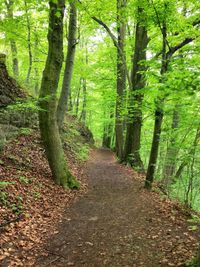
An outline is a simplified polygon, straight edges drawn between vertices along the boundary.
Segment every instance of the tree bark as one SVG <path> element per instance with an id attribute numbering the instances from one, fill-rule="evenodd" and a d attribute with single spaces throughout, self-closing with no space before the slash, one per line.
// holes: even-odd
<path id="1" fill-rule="evenodd" d="M 81 122 L 82 120 L 85 125 L 86 121 L 86 110 L 87 94 L 87 82 L 85 78 L 82 79 L 83 93 L 83 101 L 82 110 L 80 118 Z"/>
<path id="2" fill-rule="evenodd" d="M 179 150 L 176 146 L 176 139 L 175 132 L 178 128 L 179 124 L 179 108 L 176 104 L 173 113 L 172 123 L 171 127 L 172 133 L 169 144 L 168 146 L 163 169 L 163 174 L 162 183 L 164 190 L 167 190 L 168 192 L 168 189 L 171 183 L 172 178 L 174 174 L 176 166 L 176 158 Z"/>
<path id="3" fill-rule="evenodd" d="M 126 0 L 118 0 L 117 3 L 117 30 L 118 36 L 117 57 L 117 88 L 116 109 L 116 114 L 115 127 L 116 143 L 115 148 L 117 157 L 122 161 L 123 153 L 124 140 L 123 133 L 123 115 L 122 117 L 121 112 L 123 105 L 123 98 L 124 92 L 126 88 L 126 74 L 123 61 L 123 58 L 126 58 L 124 50 L 125 43 L 126 29 L 126 25 L 124 16 L 123 12 L 126 5 Z M 122 54 L 123 52 L 123 56 L 122 58 Z"/>
<path id="4" fill-rule="evenodd" d="M 63 22 L 64 8 L 65 0 L 58 0 L 56 4 L 55 1 L 49 1 L 50 10 L 49 13 L 48 46 L 48 54 L 45 67 L 43 74 L 40 93 L 39 100 L 40 109 L 39 114 L 39 121 L 41 136 L 42 140 L 44 144 L 45 150 L 54 181 L 59 185 L 62 185 L 63 187 L 78 188 L 79 184 L 71 174 L 68 169 L 65 159 L 64 153 L 59 133 L 59 129 L 57 123 L 57 101 L 56 96 L 58 85 L 60 73 L 62 65 L 63 57 Z"/>
<path id="5" fill-rule="evenodd" d="M 16 78 L 19 76 L 19 65 L 17 55 L 17 46 L 15 40 L 12 38 L 10 38 L 10 44 L 12 56 L 12 67 L 13 73 Z M 5 1 L 5 2 L 7 9 L 7 15 L 9 19 L 13 20 L 13 0 L 8 0 L 10 1 Z"/>
<path id="6" fill-rule="evenodd" d="M 32 69 L 33 58 L 31 44 L 31 27 L 30 20 L 29 16 L 28 11 L 27 1 L 25 0 L 24 0 L 25 8 L 26 17 L 27 27 L 27 33 L 28 31 L 27 36 L 28 47 L 29 61 L 29 66 L 26 79 L 26 83 L 29 84 L 30 77 Z"/>
<path id="7" fill-rule="evenodd" d="M 102 146 L 107 148 L 111 148 L 112 137 L 113 127 L 113 120 L 112 120 L 114 116 L 113 117 L 113 112 L 111 111 L 109 115 L 109 119 L 108 122 L 105 122 L 104 129 L 103 137 Z"/>
<path id="8" fill-rule="evenodd" d="M 35 30 L 35 36 L 34 51 L 34 60 L 35 64 L 34 71 L 34 75 L 35 83 L 34 87 L 36 96 L 38 96 L 39 92 L 39 73 L 38 68 L 36 63 L 38 60 L 38 44 L 39 40 L 38 39 L 37 33 Z"/>
<path id="9" fill-rule="evenodd" d="M 70 95 L 71 87 L 71 83 L 73 72 L 74 61 L 75 55 L 76 42 L 77 22 L 77 10 L 74 3 L 70 3 L 70 14 L 68 32 L 68 48 L 67 52 L 65 68 L 63 81 L 61 93 L 58 104 L 57 113 L 57 117 L 59 129 L 60 127 L 61 129 L 64 121 L 65 114 L 68 108 L 68 100 Z"/>
<path id="10" fill-rule="evenodd" d="M 156 104 L 155 117 L 154 130 L 151 149 L 149 162 L 146 177 L 145 184 L 145 188 L 149 189 L 149 191 L 152 187 L 152 185 L 153 181 L 157 163 L 158 154 L 160 139 L 161 130 L 163 118 L 163 109 L 164 99 L 159 97 L 156 101 L 155 106 Z M 167 71 L 168 69 L 169 59 L 167 56 L 167 33 L 166 24 L 164 20 L 162 30 L 163 39 L 162 48 L 162 61 L 160 74 L 161 74 L 160 82 L 162 83 L 164 80 L 164 75 Z"/>
<path id="11" fill-rule="evenodd" d="M 142 109 L 143 93 L 141 93 L 141 89 L 143 89 L 145 85 L 145 77 L 144 73 L 146 69 L 145 64 L 144 66 L 144 61 L 146 61 L 146 52 L 148 41 L 147 30 L 142 19 L 144 11 L 142 8 L 138 8 L 138 21 L 136 27 L 136 32 L 134 54 L 132 66 L 131 80 L 132 86 L 129 97 L 129 106 L 127 128 L 126 139 L 124 153 L 124 161 L 130 163 L 134 167 L 143 172 L 144 168 L 143 163 L 140 156 L 141 136 L 142 120 Z"/>
<path id="12" fill-rule="evenodd" d="M 80 78 L 80 82 L 77 93 L 76 100 L 76 105 L 75 106 L 76 108 L 75 113 L 76 111 L 76 115 L 78 118 L 79 109 L 80 95 L 82 80 L 82 78 Z"/>

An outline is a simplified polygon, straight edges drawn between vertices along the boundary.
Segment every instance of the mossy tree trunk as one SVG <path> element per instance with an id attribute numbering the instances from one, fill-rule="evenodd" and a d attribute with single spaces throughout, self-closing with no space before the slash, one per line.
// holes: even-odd
<path id="1" fill-rule="evenodd" d="M 64 187 L 76 188 L 80 185 L 78 183 L 68 170 L 60 137 L 59 133 L 59 129 L 57 123 L 57 99 L 56 95 L 63 58 L 63 20 L 65 0 L 58 0 L 56 4 L 55 1 L 49 1 L 50 10 L 49 13 L 48 46 L 48 54 L 45 67 L 43 74 L 39 100 L 39 104 L 41 109 L 39 112 L 39 121 L 42 141 L 43 141 L 50 168 L 52 172 L 53 178 L 58 185 L 62 185 Z"/>
<path id="2" fill-rule="evenodd" d="M 70 14 L 68 32 L 68 48 L 67 52 L 65 68 L 63 81 L 61 94 L 59 99 L 57 111 L 57 117 L 59 128 L 63 128 L 62 127 L 64 120 L 65 112 L 67 111 L 68 107 L 68 102 L 70 94 L 71 88 L 71 83 L 73 72 L 74 61 L 75 55 L 76 42 L 77 22 L 77 11 L 76 7 L 74 3 L 70 3 Z"/>

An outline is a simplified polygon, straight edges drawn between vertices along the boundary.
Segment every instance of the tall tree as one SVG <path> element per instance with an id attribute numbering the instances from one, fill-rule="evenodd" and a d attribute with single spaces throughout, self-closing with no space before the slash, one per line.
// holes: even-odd
<path id="1" fill-rule="evenodd" d="M 142 7 L 138 7 L 138 11 L 136 28 L 135 41 L 134 53 L 132 65 L 131 80 L 132 87 L 129 93 L 129 108 L 127 126 L 126 140 L 125 144 L 124 155 L 124 161 L 128 162 L 134 167 L 141 171 L 144 169 L 140 154 L 141 139 L 142 117 L 142 103 L 144 95 L 140 92 L 145 86 L 145 74 L 146 65 L 145 67 L 146 55 L 146 51 L 148 43 L 147 29 L 146 24 L 146 19 L 144 15 L 144 10 Z"/>
<path id="2" fill-rule="evenodd" d="M 68 101 L 70 93 L 71 87 L 71 83 L 73 72 L 74 61 L 75 55 L 75 51 L 77 42 L 76 38 L 77 26 L 77 10 L 74 2 L 70 2 L 70 14 L 68 32 L 68 38 L 67 36 L 68 42 L 68 47 L 67 51 L 65 67 L 64 76 L 63 80 L 61 93 L 58 104 L 57 113 L 57 117 L 59 128 L 61 128 L 63 124 L 64 120 L 65 112 L 67 111 L 68 105 Z"/>
<path id="3" fill-rule="evenodd" d="M 123 116 L 121 115 L 122 111 L 124 93 L 126 88 L 126 74 L 124 65 L 123 60 L 124 57 L 125 59 L 125 53 L 124 48 L 125 44 L 126 28 L 125 9 L 126 5 L 126 0 L 117 0 L 117 34 L 118 38 L 117 40 L 118 44 L 117 49 L 117 89 L 116 108 L 116 112 L 115 131 L 116 145 L 115 147 L 117 156 L 122 161 L 123 153 L 124 140 L 123 133 Z"/>
<path id="4" fill-rule="evenodd" d="M 32 69 L 33 59 L 31 43 L 31 27 L 30 18 L 28 10 L 27 0 L 24 0 L 25 10 L 26 19 L 27 33 L 28 52 L 29 56 L 29 65 L 27 74 L 26 79 L 26 83 L 28 84 L 29 82 Z"/>
<path id="5" fill-rule="evenodd" d="M 80 120 L 83 121 L 84 125 L 86 122 L 86 109 L 87 93 L 87 82 L 86 78 L 83 78 L 82 81 L 83 97 L 82 109 L 80 117 Z"/>
<path id="6" fill-rule="evenodd" d="M 176 132 L 178 128 L 179 124 L 179 106 L 177 103 L 174 108 L 172 120 L 171 131 L 171 136 L 167 149 L 165 160 L 163 168 L 163 173 L 162 184 L 165 190 L 168 191 L 172 178 L 175 172 L 176 164 L 176 159 L 178 152 L 179 149 L 178 148 L 176 145 L 176 139 L 177 135 Z"/>
<path id="7" fill-rule="evenodd" d="M 164 106 L 165 96 L 161 96 L 159 95 L 155 102 L 155 114 L 154 129 L 152 142 L 149 161 L 148 166 L 145 183 L 145 188 L 151 189 L 154 178 L 155 171 L 157 166 L 158 150 L 159 150 L 160 138 L 164 113 Z M 160 73 L 160 83 L 164 85 L 166 74 L 168 70 L 170 61 L 175 53 L 188 44 L 195 40 L 197 36 L 193 37 L 187 37 L 181 42 L 174 46 L 170 46 L 167 37 L 167 29 L 166 16 L 164 15 L 161 21 L 157 10 L 153 4 L 156 15 L 158 24 L 160 28 L 162 35 L 162 57 Z M 200 20 L 195 18 L 195 19 L 191 24 L 192 27 L 194 27 L 200 23 Z M 169 4 L 166 0 L 164 3 L 164 12 L 165 14 Z"/>
<path id="8" fill-rule="evenodd" d="M 12 38 L 10 38 L 10 44 L 12 56 L 12 65 L 13 73 L 16 78 L 19 76 L 19 66 L 17 54 L 17 46 L 15 40 Z M 7 15 L 8 19 L 10 19 L 13 23 L 13 0 L 5 0 L 5 2 L 7 9 Z"/>
<path id="9" fill-rule="evenodd" d="M 64 14 L 65 0 L 57 0 L 59 1 L 50 0 L 49 3 L 50 8 L 49 15 L 48 43 L 48 54 L 45 67 L 43 74 L 40 92 L 39 101 L 40 108 L 39 115 L 39 122 L 41 134 L 49 164 L 52 172 L 53 177 L 56 183 L 65 187 L 75 188 L 80 187 L 78 183 L 69 171 L 67 165 L 65 158 L 58 127 L 57 120 L 57 90 L 59 79 L 63 58 L 63 18 Z"/>

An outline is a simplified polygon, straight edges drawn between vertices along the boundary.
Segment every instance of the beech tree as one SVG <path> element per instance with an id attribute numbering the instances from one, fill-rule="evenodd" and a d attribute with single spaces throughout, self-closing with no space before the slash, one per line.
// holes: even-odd
<path id="1" fill-rule="evenodd" d="M 63 19 L 65 4 L 65 0 L 54 1 L 49 1 L 50 10 L 49 13 L 49 19 L 48 42 L 49 46 L 48 50 L 48 54 L 45 67 L 43 74 L 41 87 L 40 91 L 39 102 L 40 107 L 39 116 L 39 121 L 42 140 L 44 144 L 46 153 L 48 160 L 54 179 L 56 183 L 65 187 L 74 188 L 78 188 L 79 184 L 69 171 L 67 165 L 65 158 L 57 122 L 57 90 L 59 79 L 61 69 L 63 60 Z"/>
<path id="2" fill-rule="evenodd" d="M 142 118 L 142 109 L 143 93 L 140 92 L 145 86 L 145 71 L 146 51 L 148 43 L 146 20 L 143 7 L 137 7 L 137 12 L 138 10 L 137 17 L 134 52 L 132 64 L 131 78 L 131 82 L 132 86 L 129 94 L 128 111 L 128 118 L 126 136 L 125 146 L 124 153 L 124 161 L 128 162 L 134 167 L 143 172 L 144 168 L 143 163 L 140 154 L 141 138 Z"/>
<path id="3" fill-rule="evenodd" d="M 19 66 L 17 54 L 17 48 L 16 41 L 12 38 L 10 38 L 10 43 L 12 55 L 12 67 L 14 76 L 17 78 L 19 74 Z M 6 1 L 8 0 L 5 0 L 5 2 L 7 9 L 7 16 L 10 21 L 11 19 L 11 23 L 14 24 L 13 17 L 13 2 L 12 0 Z"/>
<path id="4" fill-rule="evenodd" d="M 67 40 L 68 38 L 68 44 L 66 60 L 65 67 L 64 76 L 63 80 L 61 93 L 58 104 L 57 111 L 57 117 L 59 128 L 61 128 L 63 124 L 64 120 L 64 117 L 68 107 L 68 101 L 70 93 L 71 87 L 71 82 L 72 78 L 74 61 L 75 55 L 75 50 L 77 42 L 76 36 L 77 28 L 77 10 L 75 4 L 74 2 L 70 3 L 70 14 L 68 31 L 68 35 Z"/>

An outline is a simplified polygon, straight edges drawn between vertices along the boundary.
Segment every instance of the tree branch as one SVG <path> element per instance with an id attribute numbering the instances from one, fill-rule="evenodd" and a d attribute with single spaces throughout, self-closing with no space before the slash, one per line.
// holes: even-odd
<path id="1" fill-rule="evenodd" d="M 111 38 L 115 47 L 117 48 L 120 54 L 121 58 L 122 61 L 125 69 L 126 75 L 128 82 L 129 87 L 130 91 L 132 89 L 132 85 L 128 69 L 126 62 L 126 60 L 123 52 L 118 44 L 118 42 L 116 36 L 112 33 L 110 29 L 103 21 L 99 19 L 94 16 L 90 17 L 99 24 L 104 27 L 104 28 Z"/>
<path id="2" fill-rule="evenodd" d="M 174 47 L 170 47 L 172 48 L 167 52 L 167 57 L 169 58 L 177 51 L 186 45 L 190 43 L 194 40 L 196 39 L 194 38 L 187 38 L 175 46 Z"/>

